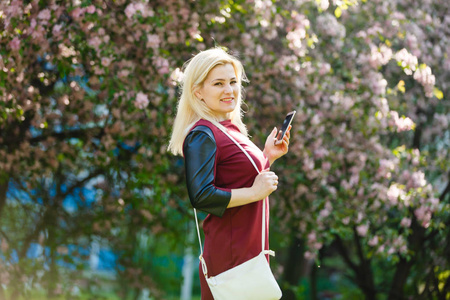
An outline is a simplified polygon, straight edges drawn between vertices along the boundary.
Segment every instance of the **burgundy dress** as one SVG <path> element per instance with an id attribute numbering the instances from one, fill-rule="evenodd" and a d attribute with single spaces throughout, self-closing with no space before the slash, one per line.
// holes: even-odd
<path id="1" fill-rule="evenodd" d="M 217 204 L 224 207 L 220 215 L 208 214 L 203 223 L 203 229 L 205 234 L 203 255 L 208 269 L 208 276 L 214 276 L 246 261 L 258 255 L 261 250 L 261 224 L 263 202 L 259 201 L 237 207 L 225 209 L 228 202 Z M 231 196 L 231 189 L 251 187 L 258 173 L 247 157 L 235 144 L 232 140 L 213 124 L 205 120 L 200 120 L 194 125 L 193 129 L 198 126 L 206 126 L 211 130 L 214 136 L 216 147 L 214 166 L 214 176 L 211 185 L 218 190 L 227 193 Z M 221 123 L 232 137 L 250 154 L 260 171 L 269 168 L 270 163 L 261 150 L 242 134 L 236 126 L 232 124 L 230 119 Z M 199 269 L 202 294 L 200 299 L 205 300 L 213 299 L 200 265 Z M 268 198 L 266 198 L 266 232 L 265 243 L 268 250 L 268 229 L 269 211 Z M 185 144 L 183 152 L 189 151 Z"/>

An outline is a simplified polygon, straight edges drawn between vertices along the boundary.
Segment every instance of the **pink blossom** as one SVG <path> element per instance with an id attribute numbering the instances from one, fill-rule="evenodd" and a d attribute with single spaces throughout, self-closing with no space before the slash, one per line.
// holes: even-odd
<path id="1" fill-rule="evenodd" d="M 141 2 L 140 3 L 136 3 L 135 6 L 136 11 L 140 11 L 141 15 L 145 18 L 149 17 L 153 17 L 154 15 L 154 11 L 148 7 L 148 4 L 145 4 Z"/>
<path id="2" fill-rule="evenodd" d="M 399 132 L 412 130 L 415 124 L 414 123 L 409 117 L 404 117 L 397 119 L 396 126 L 397 124 L 397 131 Z"/>
<path id="3" fill-rule="evenodd" d="M 54 26 L 52 30 L 53 35 L 58 36 L 59 36 L 61 32 L 62 26 L 61 24 L 58 24 Z"/>
<path id="4" fill-rule="evenodd" d="M 36 27 L 37 23 L 36 19 L 34 17 L 30 22 L 30 29 L 34 29 Z"/>
<path id="5" fill-rule="evenodd" d="M 264 52 L 264 50 L 262 46 L 258 44 L 256 47 L 255 55 L 258 57 L 259 57 L 263 56 Z"/>
<path id="6" fill-rule="evenodd" d="M 135 107 L 139 109 L 143 109 L 147 107 L 149 103 L 148 96 L 145 94 L 141 92 L 140 91 L 137 95 L 134 103 Z"/>
<path id="7" fill-rule="evenodd" d="M 98 50 L 98 49 L 102 42 L 98 36 L 96 36 L 88 40 L 88 45 L 92 47 L 97 50 Z"/>
<path id="8" fill-rule="evenodd" d="M 309 251 L 305 251 L 304 255 L 305 259 L 310 260 L 314 260 L 316 256 L 316 254 Z"/>
<path id="9" fill-rule="evenodd" d="M 431 69 L 429 66 L 425 66 L 427 67 L 417 69 L 414 74 L 414 79 L 418 81 L 424 88 L 426 97 L 430 97 L 429 98 L 433 96 L 433 90 L 435 83 L 435 77 L 432 73 Z"/>
<path id="10" fill-rule="evenodd" d="M 327 161 L 322 163 L 322 168 L 324 171 L 328 171 L 330 170 L 332 165 L 331 164 L 331 163 Z"/>
<path id="11" fill-rule="evenodd" d="M 356 228 L 358 235 L 363 237 L 366 236 L 369 228 L 369 226 L 365 224 L 363 224 L 356 227 Z"/>
<path id="12" fill-rule="evenodd" d="M 381 66 L 385 65 L 389 62 L 393 55 L 392 51 L 390 48 L 383 44 L 381 46 L 377 47 L 372 44 L 370 45 L 371 49 L 371 53 L 369 59 L 369 63 L 373 68 L 377 68 Z"/>
<path id="13" fill-rule="evenodd" d="M 79 19 L 84 16 L 86 9 L 87 8 L 82 8 L 78 7 L 74 9 L 71 13 L 72 17 L 75 19 Z"/>
<path id="14" fill-rule="evenodd" d="M 292 13 L 293 23 L 287 28 L 288 32 L 286 37 L 289 42 L 288 47 L 293 50 L 296 56 L 302 57 L 306 55 L 307 51 L 307 47 L 306 42 L 301 42 L 307 37 L 306 31 L 310 26 L 310 21 L 304 15 L 294 12 Z"/>
<path id="15" fill-rule="evenodd" d="M 87 7 L 86 10 L 87 13 L 91 14 L 95 13 L 96 9 L 97 8 L 93 5 L 91 5 Z"/>
<path id="16" fill-rule="evenodd" d="M 181 83 L 183 78 L 183 72 L 179 69 L 181 68 L 177 68 L 171 73 L 170 77 L 172 85 L 176 86 L 177 85 Z"/>
<path id="17" fill-rule="evenodd" d="M 130 19 L 133 17 L 137 10 L 136 9 L 134 4 L 132 3 L 131 3 L 126 7 L 125 12 L 126 16 Z"/>
<path id="18" fill-rule="evenodd" d="M 38 44 L 44 41 L 44 37 L 45 31 L 43 27 L 41 26 L 37 26 L 37 28 L 33 31 L 31 35 L 33 42 L 33 43 Z"/>
<path id="19" fill-rule="evenodd" d="M 353 187 L 358 184 L 359 180 L 359 173 L 355 174 L 354 174 L 350 177 L 349 184 L 349 185 Z"/>
<path id="20" fill-rule="evenodd" d="M 409 228 L 411 224 L 411 219 L 409 218 L 404 217 L 401 221 L 400 224 L 400 226 L 407 228 Z"/>
<path id="21" fill-rule="evenodd" d="M 415 71 L 418 65 L 418 61 L 417 57 L 411 54 L 404 48 L 395 54 L 395 58 L 399 64 L 400 64 L 404 71 L 407 75 L 412 75 L 412 72 Z"/>
<path id="22" fill-rule="evenodd" d="M 324 243 L 317 242 L 313 244 L 313 248 L 316 250 L 320 250 L 322 248 L 323 244 Z"/>
<path id="23" fill-rule="evenodd" d="M 377 72 L 370 72 L 368 77 L 367 77 L 365 81 L 366 83 L 376 96 L 377 95 L 384 95 L 386 91 L 387 83 L 387 82 L 381 74 Z"/>
<path id="24" fill-rule="evenodd" d="M 378 236 L 374 236 L 373 238 L 368 241 L 368 245 L 373 247 L 377 245 L 379 243 L 379 239 Z"/>
<path id="25" fill-rule="evenodd" d="M 382 245 L 378 248 L 377 253 L 383 253 L 385 250 L 385 245 Z"/>
<path id="26" fill-rule="evenodd" d="M 391 175 L 391 170 L 392 172 L 395 168 L 395 164 L 394 161 L 385 159 L 380 159 L 379 162 L 378 174 L 383 177 L 389 178 Z"/>
<path id="27" fill-rule="evenodd" d="M 395 253 L 395 248 L 394 247 L 390 247 L 387 252 L 388 255 L 391 255 Z"/>
<path id="28" fill-rule="evenodd" d="M 131 3 L 126 7 L 125 12 L 126 16 L 130 19 L 139 11 L 143 17 L 153 17 L 154 15 L 154 11 L 150 9 L 143 3 Z"/>
<path id="29" fill-rule="evenodd" d="M 427 182 L 425 178 L 425 174 L 421 171 L 416 171 L 418 172 L 413 172 L 410 176 L 409 181 L 408 179 L 407 186 L 410 188 L 416 188 L 423 187 L 425 186 Z"/>
<path id="30" fill-rule="evenodd" d="M 326 63 L 320 63 L 319 66 L 319 73 L 320 75 L 324 75 L 330 72 L 331 68 L 330 64 Z"/>
<path id="31" fill-rule="evenodd" d="M 130 71 L 126 69 L 122 69 L 124 70 L 120 70 L 118 73 L 118 77 L 120 78 L 124 78 L 127 77 L 130 73 Z"/>
<path id="32" fill-rule="evenodd" d="M 14 0 L 8 5 L 6 5 L 6 9 L 5 11 L 8 18 L 6 18 L 7 21 L 9 18 L 13 18 L 22 14 L 23 12 L 23 1 L 21 0 Z"/>
<path id="33" fill-rule="evenodd" d="M 431 197 L 428 201 L 430 204 L 430 210 L 432 211 L 436 211 L 438 209 L 440 201 L 439 199 L 435 197 Z"/>
<path id="34" fill-rule="evenodd" d="M 9 45 L 12 50 L 16 51 L 20 49 L 20 45 L 21 45 L 20 39 L 18 37 L 14 37 L 14 39 L 10 41 Z"/>
<path id="35" fill-rule="evenodd" d="M 396 127 L 397 132 L 407 131 L 412 129 L 413 128 L 415 124 L 414 123 L 410 118 L 404 116 L 400 117 L 399 118 L 398 112 L 394 111 L 390 111 L 390 113 L 392 120 Z"/>
<path id="36" fill-rule="evenodd" d="M 308 241 L 308 243 L 313 243 L 317 241 L 316 235 L 315 232 L 311 232 L 307 235 Z"/>
<path id="37" fill-rule="evenodd" d="M 317 4 L 319 8 L 323 11 L 327 10 L 329 6 L 329 0 L 319 0 L 321 1 L 316 1 Z"/>
<path id="38" fill-rule="evenodd" d="M 435 113 L 433 117 L 434 122 L 435 126 L 436 126 L 441 129 L 444 130 L 448 128 L 450 124 L 449 123 L 450 118 L 445 115 L 446 114 L 441 114 Z"/>
<path id="39" fill-rule="evenodd" d="M 423 206 L 421 206 L 414 211 L 414 213 L 417 218 L 421 223 L 422 226 L 426 228 L 429 226 L 429 223 L 431 219 L 431 214 L 430 210 Z"/>
<path id="40" fill-rule="evenodd" d="M 306 172 L 309 171 L 313 170 L 315 168 L 315 164 L 314 160 L 308 157 L 305 157 L 304 161 L 303 159 L 302 170 Z"/>
<path id="41" fill-rule="evenodd" d="M 336 17 L 333 15 L 329 13 L 323 13 L 318 16 L 317 21 L 317 30 L 324 35 L 327 36 L 338 38 L 338 39 L 343 38 L 346 36 L 346 30 L 344 25 L 337 21 Z"/>
<path id="42" fill-rule="evenodd" d="M 400 196 L 401 191 L 398 187 L 398 186 L 394 184 L 390 186 L 387 192 L 387 195 L 388 199 L 392 205 L 397 205 L 399 196 Z"/>
<path id="43" fill-rule="evenodd" d="M 242 44 L 243 45 L 247 47 L 252 47 L 253 43 L 251 34 L 247 33 L 243 33 L 241 36 L 241 40 Z"/>
<path id="44" fill-rule="evenodd" d="M 321 218 L 325 218 L 329 216 L 330 215 L 330 211 L 326 209 L 322 209 L 319 213 L 319 215 Z"/>
<path id="45" fill-rule="evenodd" d="M 146 46 L 149 48 L 158 48 L 161 42 L 159 36 L 156 34 L 148 34 L 147 37 L 147 41 Z"/>
<path id="46" fill-rule="evenodd" d="M 155 66 L 159 74 L 163 75 L 169 73 L 169 61 L 166 59 L 161 57 L 157 57 L 155 60 Z"/>
<path id="47" fill-rule="evenodd" d="M 38 19 L 48 21 L 51 17 L 51 13 L 49 9 L 45 9 L 41 11 L 40 11 L 37 17 Z"/>
<path id="48" fill-rule="evenodd" d="M 322 147 L 319 148 L 314 151 L 314 155 L 315 159 L 321 159 L 328 155 L 329 153 L 329 151 Z"/>
<path id="49" fill-rule="evenodd" d="M 399 248 L 399 252 L 403 254 L 406 254 L 407 252 L 407 246 L 408 245 L 404 244 L 400 246 L 402 247 Z"/>
<path id="50" fill-rule="evenodd" d="M 108 67 L 111 63 L 112 59 L 108 57 L 102 57 L 101 60 L 101 64 L 106 67 Z"/>

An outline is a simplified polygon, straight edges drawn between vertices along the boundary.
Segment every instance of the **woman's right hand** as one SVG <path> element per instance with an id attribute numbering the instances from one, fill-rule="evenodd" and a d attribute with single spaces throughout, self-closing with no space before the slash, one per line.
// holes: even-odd
<path id="1" fill-rule="evenodd" d="M 273 172 L 268 169 L 261 171 L 261 173 L 257 175 L 252 186 L 244 188 L 232 189 L 231 194 L 231 198 L 229 203 L 227 207 L 230 208 L 248 204 L 254 202 L 264 199 L 277 189 L 278 181 L 278 176 Z"/>
<path id="2" fill-rule="evenodd" d="M 256 199 L 261 200 L 267 197 L 268 196 L 277 189 L 278 181 L 278 177 L 274 172 L 269 170 L 270 169 L 268 169 L 261 171 L 256 177 L 254 182 L 252 186 L 252 189 L 254 193 Z"/>

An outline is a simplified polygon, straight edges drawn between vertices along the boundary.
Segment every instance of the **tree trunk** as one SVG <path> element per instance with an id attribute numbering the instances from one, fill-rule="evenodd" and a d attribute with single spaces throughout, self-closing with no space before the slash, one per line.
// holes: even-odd
<path id="1" fill-rule="evenodd" d="M 400 257 L 400 261 L 397 265 L 396 271 L 393 278 L 391 288 L 389 293 L 388 300 L 392 300 L 405 299 L 403 296 L 403 290 L 405 285 L 412 265 L 417 261 L 417 257 L 420 257 L 420 253 L 423 247 L 423 244 L 425 240 L 425 230 L 417 221 L 415 217 L 413 217 L 411 228 L 413 233 L 409 236 L 408 241 L 409 247 L 414 253 L 411 258 L 407 261 L 404 257 Z"/>
<path id="2" fill-rule="evenodd" d="M 317 268 L 318 268 L 314 263 L 311 267 L 310 280 L 310 288 L 311 300 L 317 300 L 319 299 L 317 293 Z"/>
<path id="3" fill-rule="evenodd" d="M 0 181 L 0 221 L 3 209 L 6 203 L 6 195 L 8 188 L 9 182 L 9 178 L 5 178 L 5 180 L 4 181 Z"/>
<path id="4" fill-rule="evenodd" d="M 356 274 L 358 283 L 360 287 L 363 291 L 366 296 L 366 299 L 376 299 L 376 292 L 373 274 L 371 267 L 371 263 L 369 259 L 367 259 L 361 244 L 361 240 L 357 232 L 356 227 L 353 228 L 354 241 L 356 245 L 357 251 L 358 256 L 360 261 L 360 265 L 358 266 Z"/>
<path id="5" fill-rule="evenodd" d="M 304 245 L 302 240 L 294 235 L 292 238 L 287 258 L 285 262 L 284 267 L 283 281 L 289 284 L 294 286 L 298 285 L 302 272 L 303 267 L 305 266 L 303 252 L 304 254 Z M 296 300 L 297 298 L 295 294 L 291 289 L 287 288 L 288 289 L 283 289 L 283 300 Z"/>
<path id="6" fill-rule="evenodd" d="M 354 231 L 354 242 L 356 246 L 357 250 L 357 254 L 360 260 L 360 264 L 355 263 L 350 257 L 350 253 L 339 236 L 335 236 L 336 240 L 335 241 L 337 246 L 338 252 L 341 256 L 348 267 L 353 271 L 354 275 L 354 280 L 355 282 L 364 294 L 366 300 L 376 300 L 376 292 L 372 270 L 371 269 L 370 260 L 365 259 L 364 253 L 360 243 L 360 240 L 355 229 Z"/>

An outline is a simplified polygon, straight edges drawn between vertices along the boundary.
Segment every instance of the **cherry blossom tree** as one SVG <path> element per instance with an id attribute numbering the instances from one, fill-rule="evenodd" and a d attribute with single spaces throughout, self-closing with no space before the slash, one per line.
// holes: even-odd
<path id="1" fill-rule="evenodd" d="M 165 298 L 160 281 L 136 258 L 142 235 L 181 240 L 192 217 L 184 185 L 183 158 L 170 156 L 166 149 L 175 110 L 183 62 L 199 51 L 219 45 L 228 48 L 243 61 L 250 83 L 245 86 L 247 109 L 244 119 L 255 142 L 262 146 L 268 133 L 279 124 L 287 111 L 297 109 L 289 154 L 276 162 L 273 168 L 280 178 L 280 187 L 271 197 L 271 234 L 279 243 L 271 247 L 279 253 L 274 268 L 285 289 L 285 299 L 294 299 L 303 263 L 313 275 L 317 270 L 314 263 L 336 255 L 347 267 L 346 274 L 369 300 L 383 294 L 391 300 L 411 296 L 445 298 L 450 288 L 449 263 L 449 176 L 450 116 L 448 103 L 450 62 L 448 1 L 385 1 L 315 0 L 276 1 L 268 0 L 210 1 L 153 0 L 87 1 L 8 0 L 0 4 L 0 235 L 1 242 L 0 279 L 15 295 L 38 283 L 46 287 L 49 296 L 70 292 L 74 284 L 59 282 L 57 261 L 62 259 L 79 266 L 86 263 L 87 258 L 70 250 L 69 244 L 87 248 L 93 240 L 101 239 L 118 253 L 118 272 L 123 295 L 149 287 L 154 297 Z M 33 243 L 51 250 L 37 260 L 26 257 Z M 388 276 L 375 273 L 378 266 L 390 271 Z M 68 209 L 69 198 L 78 198 L 74 209 Z M 182 254 L 184 239 L 173 250 Z M 95 196 L 88 198 L 85 189 L 94 191 Z"/>

